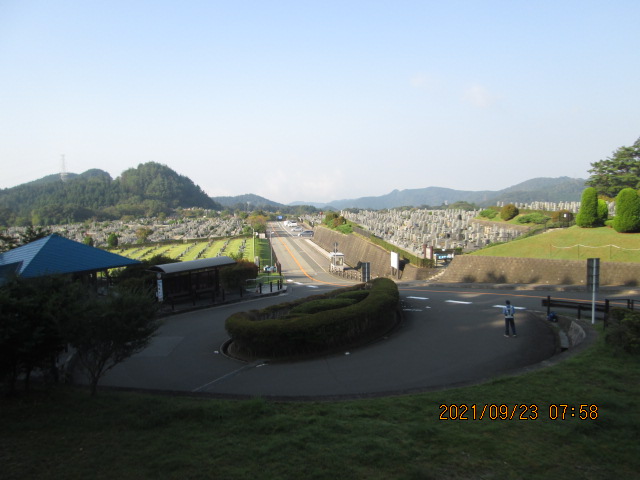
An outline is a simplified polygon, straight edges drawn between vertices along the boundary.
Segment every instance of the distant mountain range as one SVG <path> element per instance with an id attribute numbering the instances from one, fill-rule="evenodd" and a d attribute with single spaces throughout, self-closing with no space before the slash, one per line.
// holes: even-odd
<path id="1" fill-rule="evenodd" d="M 0 226 L 21 225 L 46 225 L 84 221 L 89 219 L 108 220 L 131 216 L 155 216 L 161 213 L 170 214 L 177 208 L 195 207 L 214 210 L 227 210 L 278 212 L 286 214 L 299 214 L 321 210 L 356 208 L 377 210 L 404 207 L 438 208 L 446 204 L 464 202 L 481 207 L 496 205 L 500 202 L 511 203 L 579 201 L 585 188 L 585 180 L 567 177 L 551 178 L 537 178 L 497 191 L 467 191 L 436 187 L 416 189 L 394 190 L 386 195 L 337 200 L 328 203 L 296 202 L 286 205 L 252 194 L 218 197 L 210 197 L 188 178 L 180 175 L 168 167 L 150 161 L 124 172 L 115 180 L 105 171 L 94 169 L 78 174 L 69 173 L 63 180 L 59 175 L 52 175 L 8 189 L 0 189 Z"/>
<path id="2" fill-rule="evenodd" d="M 509 203 L 526 203 L 535 201 L 554 202 L 580 201 L 582 193 L 586 187 L 584 179 L 561 177 L 556 178 L 540 177 L 497 191 L 467 191 L 436 187 L 429 187 L 417 189 L 394 190 L 388 194 L 375 197 L 362 197 L 354 199 L 337 200 L 327 203 L 294 202 L 290 205 L 310 205 L 322 209 L 336 209 L 357 208 L 377 210 L 409 206 L 417 207 L 422 206 L 439 207 L 446 203 L 466 202 L 475 204 L 481 207 L 495 205 L 500 202 Z"/>

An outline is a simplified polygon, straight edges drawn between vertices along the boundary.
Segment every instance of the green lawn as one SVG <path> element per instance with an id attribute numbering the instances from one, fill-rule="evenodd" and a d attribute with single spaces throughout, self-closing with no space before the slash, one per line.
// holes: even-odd
<path id="1" fill-rule="evenodd" d="M 413 395 L 334 402 L 303 402 L 277 403 L 258 398 L 246 400 L 223 400 L 101 391 L 96 398 L 90 398 L 87 391 L 66 387 L 0 400 L 0 458 L 3 479 L 186 479 L 228 478 L 233 479 L 550 479 L 625 479 L 640 478 L 640 408 L 640 359 L 612 352 L 600 339 L 594 346 L 554 366 L 516 377 L 502 377 L 481 385 Z M 467 411 L 468 420 L 439 420 L 445 406 L 477 404 L 476 418 L 482 405 L 525 405 L 513 419 L 476 419 Z M 591 418 L 550 419 L 549 404 L 596 405 L 587 409 Z M 537 418 L 533 418 L 533 406 L 537 406 Z"/>
<path id="2" fill-rule="evenodd" d="M 557 229 L 529 237 L 516 240 L 503 244 L 492 246 L 472 253 L 472 255 L 527 258 L 544 258 L 574 260 L 580 260 L 588 258 L 599 258 L 603 261 L 620 262 L 640 262 L 640 233 L 630 234 L 621 234 L 610 228 L 606 227 L 588 229 L 576 227 L 572 227 L 565 229 Z"/>
<path id="3" fill-rule="evenodd" d="M 178 242 L 176 243 L 141 246 L 132 246 L 118 247 L 108 251 L 130 258 L 138 260 L 143 260 L 148 259 L 155 255 L 161 254 L 174 259 L 178 259 L 182 254 L 181 261 L 194 260 L 199 253 L 202 252 L 201 258 L 208 258 L 217 256 L 227 240 L 228 244 L 223 255 L 240 254 L 240 247 L 246 240 L 246 246 L 242 256 L 246 260 L 253 261 L 256 254 L 260 256 L 262 265 L 268 265 L 270 261 L 270 256 L 267 239 L 262 239 L 256 238 L 255 243 L 257 253 L 254 252 L 254 243 L 252 237 L 234 237 L 232 238 L 223 238 L 214 240 L 209 246 L 210 241 L 192 241 L 188 243 Z"/>

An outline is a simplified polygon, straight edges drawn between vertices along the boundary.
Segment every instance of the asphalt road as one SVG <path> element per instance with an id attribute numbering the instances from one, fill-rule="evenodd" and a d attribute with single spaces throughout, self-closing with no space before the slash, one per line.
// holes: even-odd
<path id="1" fill-rule="evenodd" d="M 245 363 L 224 355 L 222 348 L 228 337 L 224 328 L 225 319 L 236 311 L 255 309 L 336 288 L 349 283 L 327 274 L 329 262 L 325 255 L 309 244 L 308 239 L 290 236 L 282 226 L 276 229 L 272 241 L 287 280 L 287 292 L 278 296 L 249 300 L 168 317 L 148 348 L 112 369 L 100 383 L 104 386 L 205 393 L 223 396 L 257 396 L 281 398 L 334 398 L 372 396 L 423 391 L 476 382 L 539 364 L 557 353 L 555 333 L 545 321 L 530 315 L 529 311 L 541 311 L 541 299 L 549 295 L 558 296 L 557 292 L 464 289 L 399 283 L 405 321 L 386 338 L 364 347 L 310 360 L 286 363 L 268 362 Z M 516 306 L 517 338 L 505 338 L 501 308 L 507 298 Z M 586 293 L 565 293 L 563 298 L 586 298 Z"/>

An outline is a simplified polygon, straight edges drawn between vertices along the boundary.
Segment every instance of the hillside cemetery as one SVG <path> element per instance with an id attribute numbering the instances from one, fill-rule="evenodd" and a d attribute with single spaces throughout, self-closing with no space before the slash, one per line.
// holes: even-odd
<path id="1" fill-rule="evenodd" d="M 108 236 L 115 233 L 118 237 L 118 247 L 115 252 L 128 257 L 141 260 L 157 255 L 163 255 L 184 261 L 216 256 L 242 253 L 245 258 L 249 258 L 242 239 L 231 239 L 243 233 L 244 225 L 242 218 L 233 215 L 226 217 L 220 217 L 144 218 L 128 221 L 90 222 L 62 225 L 51 227 L 52 232 L 81 243 L 87 237 L 92 237 L 94 247 L 106 248 Z M 414 209 L 379 210 L 342 210 L 341 215 L 360 226 L 366 234 L 372 234 L 417 256 L 424 257 L 428 248 L 449 250 L 458 248 L 465 252 L 476 250 L 492 243 L 506 242 L 521 236 L 529 228 L 525 226 L 480 220 L 479 211 Z M 528 204 L 515 204 L 521 210 L 533 210 L 550 212 L 564 210 L 577 214 L 581 202 L 535 202 Z M 302 217 L 307 224 L 312 226 L 321 223 L 322 217 L 316 214 Z M 9 227 L 4 234 L 17 236 L 25 227 Z"/>
<path id="2" fill-rule="evenodd" d="M 116 233 L 119 245 L 133 245 L 140 242 L 142 236 L 144 236 L 144 243 L 167 242 L 172 241 L 187 241 L 195 239 L 202 239 L 237 236 L 243 232 L 243 220 L 235 215 L 227 218 L 212 217 L 192 218 L 168 218 L 164 220 L 153 218 L 143 218 L 126 222 L 122 221 L 90 222 L 62 225 L 51 227 L 52 233 L 57 233 L 69 239 L 81 242 L 88 236 L 92 237 L 95 247 L 106 247 L 109 234 Z M 24 227 L 10 227 L 5 231 L 9 235 L 15 235 L 24 230 Z"/>
<path id="3" fill-rule="evenodd" d="M 370 233 L 419 257 L 425 257 L 425 250 L 429 247 L 446 250 L 459 248 L 466 252 L 476 250 L 492 243 L 505 242 L 515 239 L 527 231 L 529 227 L 478 220 L 479 212 L 460 210 L 395 209 L 381 211 L 361 210 L 353 212 L 347 210 L 340 212 L 346 219 L 357 224 Z M 521 210 L 541 210 L 550 212 L 564 210 L 577 214 L 581 202 L 552 203 L 548 202 L 535 202 L 530 204 L 515 204 Z"/>

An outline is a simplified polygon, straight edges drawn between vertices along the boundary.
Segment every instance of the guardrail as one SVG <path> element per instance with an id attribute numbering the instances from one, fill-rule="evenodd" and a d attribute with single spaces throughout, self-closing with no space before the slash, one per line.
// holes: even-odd
<path id="1" fill-rule="evenodd" d="M 575 309 L 577 310 L 577 318 L 580 319 L 582 310 L 591 311 L 602 312 L 604 313 L 603 318 L 605 328 L 608 323 L 608 317 L 611 307 L 611 301 L 605 298 L 604 302 L 596 302 L 594 307 L 593 302 L 583 301 L 575 301 L 559 299 L 552 299 L 551 296 L 547 296 L 547 298 L 542 300 L 542 306 L 547 308 L 547 316 L 549 316 L 552 307 Z M 616 299 L 615 302 L 626 302 L 626 309 L 635 310 L 635 299 Z"/>

